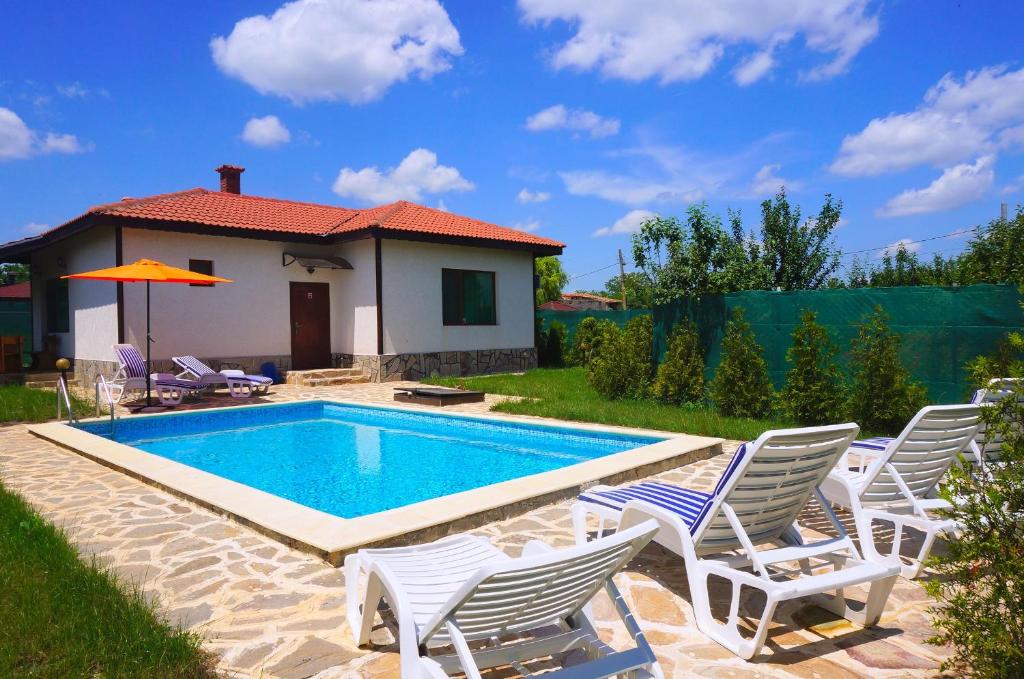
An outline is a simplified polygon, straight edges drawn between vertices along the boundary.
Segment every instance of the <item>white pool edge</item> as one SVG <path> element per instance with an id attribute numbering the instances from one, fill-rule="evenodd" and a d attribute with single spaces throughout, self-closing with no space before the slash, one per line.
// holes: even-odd
<path id="1" fill-rule="evenodd" d="M 262 405 L 258 407 L 278 407 L 315 401 L 334 404 L 487 421 L 632 436 L 669 437 L 663 441 L 544 472 L 497 483 L 351 519 L 344 519 L 249 486 L 64 424 L 52 423 L 29 426 L 30 433 L 121 472 L 237 520 L 294 547 L 317 554 L 337 566 L 345 555 L 363 546 L 425 541 L 571 496 L 596 483 L 619 483 L 704 459 L 721 452 L 722 439 L 631 428 L 530 417 L 431 411 L 424 407 L 406 404 L 386 405 L 327 398 Z M 132 416 L 137 417 L 186 416 L 255 406 L 241 405 L 221 408 Z M 92 418 L 82 423 L 102 421 L 106 418 Z"/>

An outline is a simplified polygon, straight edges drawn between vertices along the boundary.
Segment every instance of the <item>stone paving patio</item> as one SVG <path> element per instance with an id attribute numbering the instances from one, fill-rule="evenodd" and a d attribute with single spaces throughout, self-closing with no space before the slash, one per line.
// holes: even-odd
<path id="1" fill-rule="evenodd" d="M 229 520 L 32 436 L 23 425 L 0 426 L 0 477 L 76 540 L 83 553 L 112 568 L 122 579 L 140 584 L 169 620 L 200 632 L 220 659 L 219 668 L 229 677 L 398 677 L 397 647 L 387 627 L 375 629 L 372 648 L 355 648 L 344 618 L 345 591 L 342 571 Z M 750 677 L 891 677 L 934 676 L 946 650 L 923 643 L 933 633 L 927 610 L 932 603 L 919 583 L 898 580 L 880 625 L 866 631 L 811 606 L 792 603 L 780 608 L 763 657 L 746 663 L 702 636 L 692 623 L 685 575 L 677 558 L 652 544 L 617 580 L 669 676 Z M 562 547 L 572 543 L 568 503 L 558 503 L 475 530 L 515 556 L 531 538 Z M 277 387 L 263 402 L 325 397 L 390 403 L 394 383 L 317 388 Z M 722 456 L 659 475 L 666 480 L 709 491 L 737 446 L 730 444 Z M 594 606 L 604 636 L 613 646 L 626 647 L 628 639 L 606 598 Z M 802 522 L 807 526 L 822 526 L 821 514 L 809 508 Z M 486 410 L 493 397 L 487 403 L 452 407 L 465 412 Z M 213 405 L 227 405 L 231 399 L 213 398 Z M 758 601 L 746 601 L 756 613 Z"/>

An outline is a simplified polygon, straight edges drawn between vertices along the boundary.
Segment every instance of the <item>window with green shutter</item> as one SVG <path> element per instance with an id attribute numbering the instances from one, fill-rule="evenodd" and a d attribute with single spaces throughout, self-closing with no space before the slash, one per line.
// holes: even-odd
<path id="1" fill-rule="evenodd" d="M 68 280 L 59 278 L 46 280 L 45 289 L 45 307 L 46 333 L 65 333 L 70 332 Z"/>
<path id="2" fill-rule="evenodd" d="M 442 285 L 443 321 L 444 325 L 496 325 L 496 315 L 495 272 L 451 269 L 442 269 Z"/>

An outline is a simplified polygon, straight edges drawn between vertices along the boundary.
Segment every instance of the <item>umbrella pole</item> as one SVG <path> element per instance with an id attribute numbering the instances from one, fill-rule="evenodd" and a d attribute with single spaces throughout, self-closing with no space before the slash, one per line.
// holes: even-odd
<path id="1" fill-rule="evenodd" d="M 146 338 L 146 349 L 147 347 L 146 357 L 147 363 L 146 368 L 147 390 L 147 397 L 146 402 L 147 408 L 151 406 L 151 349 L 150 306 L 150 281 L 146 280 L 146 299 L 147 315 Z"/>

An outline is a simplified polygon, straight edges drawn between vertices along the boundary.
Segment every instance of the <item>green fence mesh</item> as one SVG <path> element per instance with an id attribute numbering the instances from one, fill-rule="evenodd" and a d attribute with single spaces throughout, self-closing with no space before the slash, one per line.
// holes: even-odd
<path id="1" fill-rule="evenodd" d="M 755 291 L 709 296 L 646 310 L 595 312 L 537 312 L 547 328 L 553 318 L 567 325 L 570 339 L 577 323 L 588 315 L 607 318 L 621 325 L 637 314 L 654 313 L 655 353 L 659 361 L 665 350 L 667 333 L 685 315 L 695 321 L 706 351 L 709 379 L 720 359 L 720 345 L 726 321 L 733 307 L 742 306 L 759 343 L 764 347 L 770 375 L 778 388 L 783 384 L 788 367 L 785 357 L 794 327 L 799 324 L 801 311 L 810 308 L 818 313 L 818 322 L 826 327 L 840 351 L 839 361 L 843 366 L 848 362 L 850 341 L 860 320 L 879 304 L 890 316 L 891 327 L 903 336 L 903 359 L 914 378 L 925 385 L 933 402 L 955 402 L 964 398 L 970 390 L 964 369 L 965 362 L 978 355 L 990 353 L 1009 330 L 1024 328 L 1024 313 L 1020 308 L 1021 296 L 1016 287 L 1005 285 L 977 285 L 958 287 L 901 287 L 779 292 Z"/>

